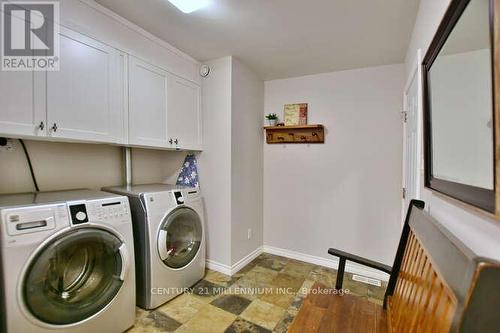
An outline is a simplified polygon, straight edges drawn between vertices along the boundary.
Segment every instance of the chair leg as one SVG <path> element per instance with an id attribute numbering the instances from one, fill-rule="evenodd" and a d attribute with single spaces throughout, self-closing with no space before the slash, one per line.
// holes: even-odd
<path id="1" fill-rule="evenodd" d="M 335 289 L 338 290 L 342 289 L 344 273 L 345 269 L 346 259 L 341 257 L 340 259 L 339 257 L 339 261 L 337 273 L 336 284 Z"/>

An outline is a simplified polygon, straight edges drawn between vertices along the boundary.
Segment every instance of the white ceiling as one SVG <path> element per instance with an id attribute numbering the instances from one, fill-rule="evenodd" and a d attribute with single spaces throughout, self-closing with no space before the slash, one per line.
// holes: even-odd
<path id="1" fill-rule="evenodd" d="M 166 0 L 95 0 L 99 3 L 175 46 L 200 61 L 204 61 L 228 55 L 236 56 L 259 74 L 265 80 L 395 63 L 403 63 L 418 9 L 419 0 L 214 0 L 210 7 L 188 14 L 182 13 Z"/>

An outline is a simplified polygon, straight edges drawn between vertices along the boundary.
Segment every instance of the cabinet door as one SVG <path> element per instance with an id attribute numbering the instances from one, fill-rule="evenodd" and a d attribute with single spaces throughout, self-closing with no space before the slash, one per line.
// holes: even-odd
<path id="1" fill-rule="evenodd" d="M 175 141 L 176 139 L 178 148 L 197 150 L 201 149 L 201 113 L 200 100 L 201 90 L 199 86 L 194 83 L 171 74 L 169 74 L 168 105 L 167 111 L 168 119 L 168 136 L 174 140 L 173 147 L 176 147 Z"/>
<path id="2" fill-rule="evenodd" d="M 46 116 L 44 106 L 44 99 L 37 93 L 35 97 L 35 81 L 44 83 L 45 75 L 43 72 L 22 71 L 0 71 L 0 134 L 3 136 L 10 136 L 14 137 L 21 136 L 44 136 L 46 133 Z M 21 20 L 21 19 L 12 15 L 12 20 Z"/>
<path id="3" fill-rule="evenodd" d="M 120 142 L 123 132 L 123 111 L 120 107 L 120 96 L 118 88 L 123 82 L 119 82 L 120 60 L 120 55 L 117 50 L 95 40 L 65 28 L 61 27 L 60 32 L 60 71 L 47 72 L 47 117 L 50 137 L 114 143 Z"/>
<path id="4" fill-rule="evenodd" d="M 168 147 L 167 136 L 167 72 L 163 70 L 136 58 L 129 56 L 129 143 L 134 145 L 164 147 Z"/>

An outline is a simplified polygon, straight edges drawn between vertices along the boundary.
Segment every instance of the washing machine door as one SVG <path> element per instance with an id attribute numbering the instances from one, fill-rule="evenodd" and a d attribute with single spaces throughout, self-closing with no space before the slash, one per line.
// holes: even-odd
<path id="1" fill-rule="evenodd" d="M 120 289 L 128 269 L 128 254 L 125 246 L 117 236 L 105 230 L 87 227 L 70 231 L 55 238 L 40 249 L 31 261 L 24 276 L 22 287 L 22 295 L 27 311 L 44 324 L 63 325 L 79 322 L 97 313 L 113 300 Z"/>
<path id="2" fill-rule="evenodd" d="M 172 211 L 164 220 L 161 225 L 158 236 L 158 251 L 160 258 L 164 264 L 171 268 L 178 269 L 188 265 L 194 259 L 200 248 L 203 235 L 202 222 L 198 214 L 193 209 L 186 207 L 179 207 Z"/>

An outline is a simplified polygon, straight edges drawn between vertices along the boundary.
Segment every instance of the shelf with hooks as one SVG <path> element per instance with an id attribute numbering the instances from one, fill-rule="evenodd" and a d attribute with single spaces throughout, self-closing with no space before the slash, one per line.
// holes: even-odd
<path id="1" fill-rule="evenodd" d="M 304 144 L 319 143 L 324 143 L 324 125 L 300 125 L 298 126 L 267 126 L 263 128 L 266 130 L 266 142 L 269 144 L 287 144 L 285 143 L 295 144 L 306 143 Z"/>

